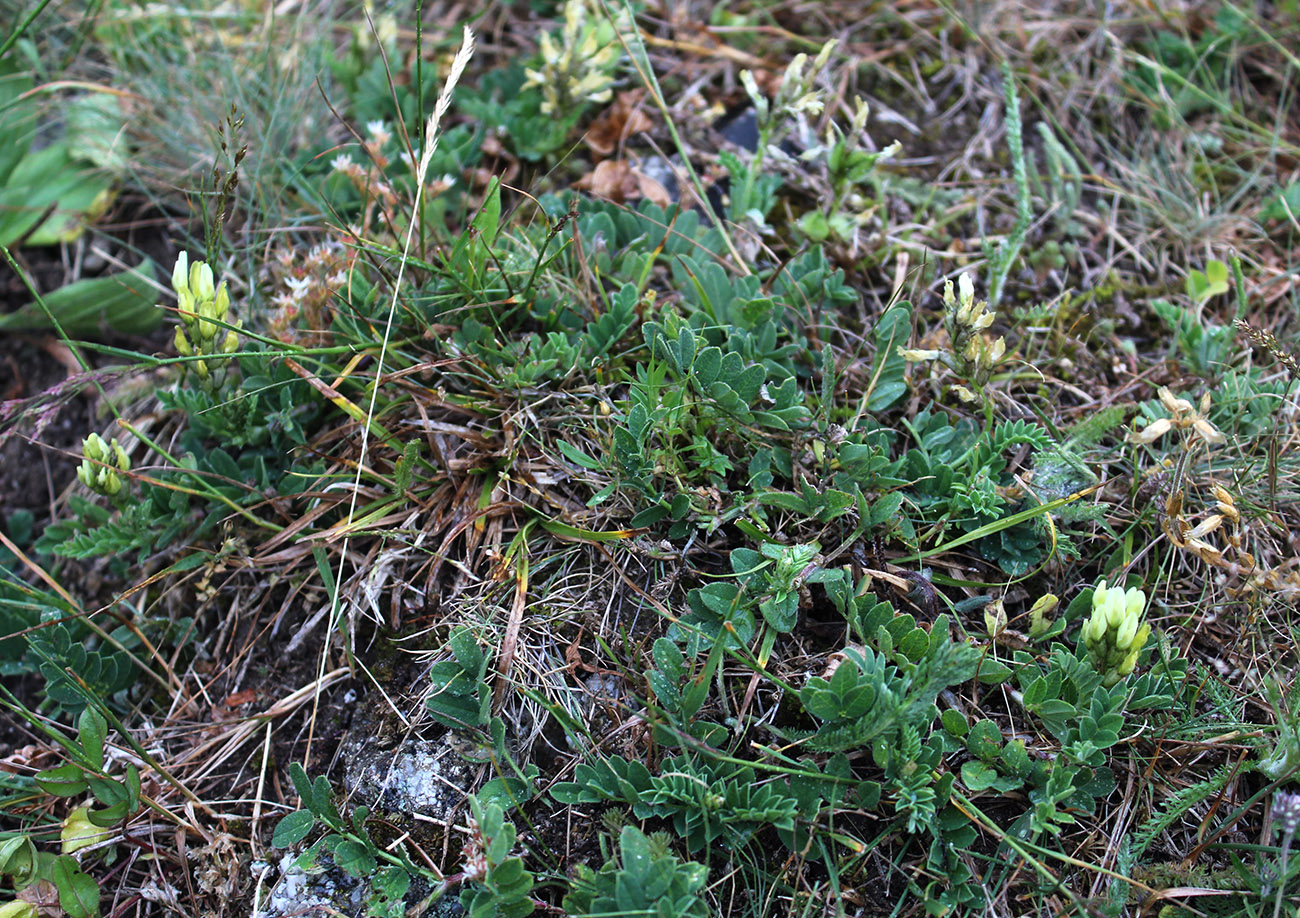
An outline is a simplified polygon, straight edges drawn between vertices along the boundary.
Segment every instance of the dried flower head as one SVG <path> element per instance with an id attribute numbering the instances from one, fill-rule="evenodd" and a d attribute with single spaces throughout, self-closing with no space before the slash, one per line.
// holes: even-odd
<path id="1" fill-rule="evenodd" d="M 1128 438 L 1131 443 L 1150 444 L 1173 429 L 1190 430 L 1209 446 L 1224 445 L 1227 439 L 1207 418 L 1212 398 L 1207 390 L 1202 397 L 1199 409 L 1194 407 L 1187 399 L 1175 397 L 1167 387 L 1161 387 L 1158 391 L 1159 402 L 1171 416 L 1154 420 L 1140 431 L 1131 432 Z"/>

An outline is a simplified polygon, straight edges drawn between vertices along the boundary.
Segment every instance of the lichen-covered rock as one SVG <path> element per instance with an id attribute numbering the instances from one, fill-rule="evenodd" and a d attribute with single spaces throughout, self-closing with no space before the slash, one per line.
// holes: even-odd
<path id="1" fill-rule="evenodd" d="M 394 815 L 415 814 L 441 821 L 450 821 L 455 810 L 463 804 L 481 765 L 466 761 L 459 752 L 451 734 L 438 742 L 411 737 L 386 750 L 355 733 L 344 746 L 343 757 L 345 765 L 344 785 L 352 806 L 367 804 L 375 811 Z"/>

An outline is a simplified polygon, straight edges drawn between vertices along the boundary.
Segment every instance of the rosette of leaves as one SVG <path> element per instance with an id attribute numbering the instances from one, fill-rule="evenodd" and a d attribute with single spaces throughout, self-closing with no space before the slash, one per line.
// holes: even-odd
<path id="1" fill-rule="evenodd" d="M 923 730 L 939 716 L 935 701 L 942 690 L 974 677 L 980 653 L 971 646 L 950 640 L 947 616 L 939 616 L 931 628 L 924 649 L 912 648 L 917 660 L 910 662 L 901 654 L 895 657 L 899 664 L 889 663 L 885 654 L 873 652 L 870 648 L 845 648 L 842 661 L 829 677 L 812 677 L 798 695 L 806 712 L 821 723 L 811 734 L 788 731 L 791 738 L 803 738 L 806 748 L 819 751 L 845 751 L 881 742 L 897 742 L 904 729 Z"/>
<path id="2" fill-rule="evenodd" d="M 585 865 L 577 866 L 572 890 L 562 901 L 567 914 L 578 916 L 616 915 L 626 918 L 704 918 L 711 913 L 701 895 L 708 878 L 708 869 L 702 864 L 681 861 L 671 853 L 664 837 L 658 834 L 648 836 L 634 827 L 625 826 L 620 833 L 618 854 L 608 858 L 598 873 Z"/>
<path id="3" fill-rule="evenodd" d="M 752 767 L 721 762 L 702 762 L 686 754 L 666 760 L 659 775 L 652 775 L 641 762 L 631 762 L 619 756 L 577 765 L 573 781 L 556 783 L 550 793 L 560 803 L 620 803 L 629 806 L 638 819 L 654 817 L 670 819 L 692 853 L 722 837 L 732 847 L 743 846 L 766 825 L 791 832 L 800 805 L 787 787 L 773 782 L 758 784 Z"/>

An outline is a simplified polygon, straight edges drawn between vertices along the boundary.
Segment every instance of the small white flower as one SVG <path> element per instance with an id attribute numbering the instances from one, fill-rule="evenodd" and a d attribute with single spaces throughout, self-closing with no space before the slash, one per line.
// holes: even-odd
<path id="1" fill-rule="evenodd" d="M 311 248 L 308 252 L 305 258 L 305 265 L 309 267 L 315 267 L 322 264 L 331 251 L 328 243 L 319 243 Z"/>
<path id="2" fill-rule="evenodd" d="M 387 142 L 391 137 L 391 133 L 383 120 L 375 120 L 366 123 L 366 129 L 368 134 L 375 143 L 381 146 Z"/>
<path id="3" fill-rule="evenodd" d="M 340 154 L 331 161 L 331 166 L 334 171 L 349 174 L 356 167 L 350 155 L 346 154 Z"/>
<path id="4" fill-rule="evenodd" d="M 297 277 L 289 276 L 284 279 L 284 283 L 289 289 L 289 293 L 293 301 L 300 300 L 305 294 L 312 281 L 309 277 Z"/>

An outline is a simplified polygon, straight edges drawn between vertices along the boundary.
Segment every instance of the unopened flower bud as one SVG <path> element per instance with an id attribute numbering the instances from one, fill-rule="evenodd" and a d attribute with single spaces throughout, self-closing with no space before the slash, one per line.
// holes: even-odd
<path id="1" fill-rule="evenodd" d="M 225 281 L 223 280 L 217 289 L 214 298 L 214 316 L 224 322 L 229 322 L 230 303 L 228 289 Z"/>
<path id="2" fill-rule="evenodd" d="M 189 287 L 194 296 L 200 301 L 209 301 L 213 298 L 215 290 L 213 273 L 211 267 L 204 262 L 197 262 L 190 267 Z"/>
<path id="3" fill-rule="evenodd" d="M 83 443 L 83 454 L 86 458 L 101 462 L 107 459 L 109 450 L 108 446 L 99 434 L 93 432 L 86 437 Z"/>
<path id="4" fill-rule="evenodd" d="M 173 288 L 179 296 L 188 291 L 188 278 L 189 274 L 188 253 L 182 250 L 179 254 L 172 273 L 172 284 Z"/>

